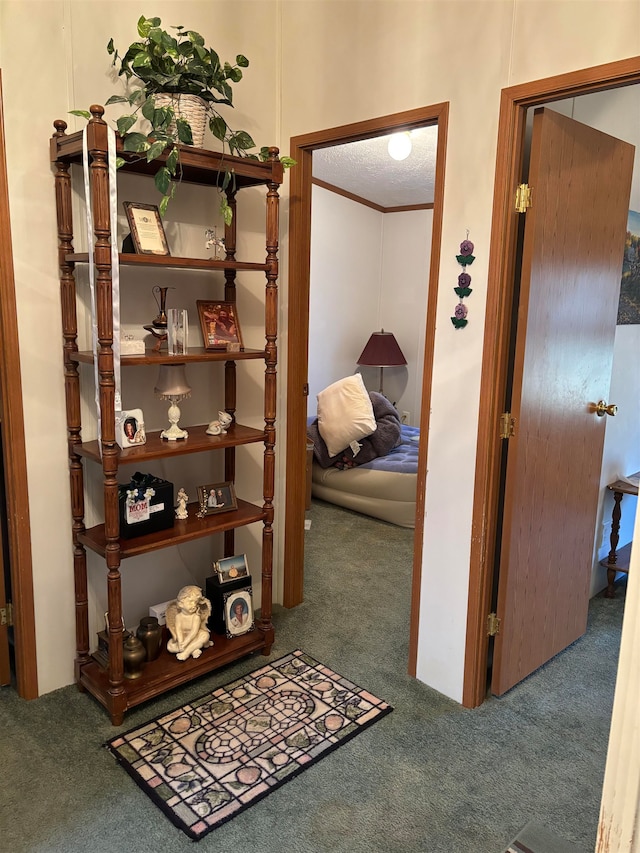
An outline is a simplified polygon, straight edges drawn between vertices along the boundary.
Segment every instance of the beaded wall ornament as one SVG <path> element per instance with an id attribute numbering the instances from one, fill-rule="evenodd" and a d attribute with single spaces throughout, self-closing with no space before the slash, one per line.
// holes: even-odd
<path id="1" fill-rule="evenodd" d="M 463 240 L 460 245 L 459 254 L 455 256 L 457 261 L 463 268 L 463 272 L 458 275 L 458 285 L 454 287 L 454 291 L 459 298 L 459 303 L 455 306 L 454 314 L 451 318 L 452 323 L 456 329 L 465 327 L 468 322 L 467 318 L 468 310 L 466 306 L 462 301 L 472 293 L 471 285 L 471 277 L 465 268 L 474 262 L 475 256 L 473 255 L 474 245 L 468 238 L 469 233 L 467 230 L 467 239 Z"/>

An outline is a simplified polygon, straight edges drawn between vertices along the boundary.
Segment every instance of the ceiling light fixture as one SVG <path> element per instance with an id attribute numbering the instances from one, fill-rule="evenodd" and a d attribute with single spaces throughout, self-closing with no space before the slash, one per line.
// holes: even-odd
<path id="1" fill-rule="evenodd" d="M 397 161 L 401 161 L 407 158 L 411 152 L 412 148 L 412 144 L 409 131 L 405 131 L 392 134 L 389 139 L 388 146 L 388 152 L 391 157 Z"/>

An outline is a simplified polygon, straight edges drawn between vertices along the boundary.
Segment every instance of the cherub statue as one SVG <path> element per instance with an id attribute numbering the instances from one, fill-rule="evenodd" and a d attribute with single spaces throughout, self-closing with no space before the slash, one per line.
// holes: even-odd
<path id="1" fill-rule="evenodd" d="M 177 507 L 175 511 L 176 519 L 183 520 L 188 518 L 188 512 L 186 508 L 189 499 L 187 494 L 184 489 L 185 488 L 180 488 L 177 495 Z"/>
<path id="2" fill-rule="evenodd" d="M 225 411 L 218 411 L 218 419 L 211 422 L 208 426 L 206 433 L 212 435 L 227 434 L 227 428 L 229 427 L 233 420 L 232 416 Z"/>
<path id="3" fill-rule="evenodd" d="M 185 660 L 189 657 L 197 658 L 201 656 L 202 649 L 213 645 L 207 625 L 208 618 L 211 614 L 211 603 L 202 595 L 202 589 L 194 585 L 189 585 L 182 588 L 179 592 L 176 599 L 167 606 L 166 613 L 166 623 L 172 637 L 167 643 L 167 651 L 175 653 L 178 660 Z"/>

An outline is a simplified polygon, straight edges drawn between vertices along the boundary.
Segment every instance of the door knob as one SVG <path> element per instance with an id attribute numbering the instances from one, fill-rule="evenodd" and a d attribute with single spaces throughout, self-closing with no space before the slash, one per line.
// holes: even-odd
<path id="1" fill-rule="evenodd" d="M 600 400 L 596 405 L 595 411 L 598 417 L 602 417 L 606 415 L 615 416 L 618 410 L 617 405 L 611 404 L 607 405 L 604 400 Z"/>

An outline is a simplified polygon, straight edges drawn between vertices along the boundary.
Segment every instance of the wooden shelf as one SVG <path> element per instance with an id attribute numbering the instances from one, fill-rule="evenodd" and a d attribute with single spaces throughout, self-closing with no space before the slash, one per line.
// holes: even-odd
<path id="1" fill-rule="evenodd" d="M 126 266 L 150 266 L 156 268 L 206 270 L 263 271 L 268 271 L 269 265 L 265 263 L 217 260 L 207 258 L 203 259 L 142 254 L 123 253 L 119 255 L 119 264 Z M 89 253 L 70 253 L 65 256 L 65 260 L 69 263 L 89 263 Z"/>
<path id="2" fill-rule="evenodd" d="M 257 629 L 244 635 L 230 639 L 225 636 L 212 634 L 213 646 L 204 650 L 200 658 L 180 661 L 166 650 L 166 636 L 160 656 L 154 661 L 146 663 L 141 676 L 136 679 L 124 679 L 123 685 L 126 697 L 125 710 L 147 701 L 164 692 L 170 687 L 175 687 L 235 661 L 241 657 L 264 650 L 266 643 L 265 634 Z M 108 672 L 97 661 L 93 660 L 80 668 L 80 683 L 108 709 L 108 694 L 110 687 Z"/>
<path id="3" fill-rule="evenodd" d="M 176 520 L 173 527 L 134 538 L 118 540 L 121 559 L 131 557 L 180 544 L 196 539 L 210 536 L 216 533 L 234 529 L 264 520 L 267 516 L 263 508 L 238 499 L 238 508 L 202 518 L 196 516 L 200 506 L 195 502 L 188 505 L 189 517 L 185 520 Z M 106 557 L 106 541 L 104 523 L 78 534 L 80 542 L 102 557 Z"/>
<path id="4" fill-rule="evenodd" d="M 178 356 L 173 356 L 165 352 L 156 352 L 151 349 L 146 349 L 145 354 L 127 355 L 121 356 L 121 366 L 150 365 L 202 362 L 220 362 L 265 359 L 267 353 L 263 350 L 246 349 L 240 352 L 230 352 L 226 350 L 207 350 L 203 347 L 189 347 L 188 353 Z M 70 353 L 70 359 L 77 363 L 93 364 L 93 353 L 89 351 L 79 351 Z"/>
<path id="5" fill-rule="evenodd" d="M 625 573 L 629 572 L 631 550 L 632 542 L 616 550 L 616 563 L 610 563 L 607 557 L 600 561 L 600 565 L 608 569 L 613 569 L 617 572 Z"/>
<path id="6" fill-rule="evenodd" d="M 160 438 L 160 431 L 148 432 L 146 444 L 139 446 L 121 449 L 119 465 L 144 463 L 148 461 L 167 458 L 192 453 L 196 453 L 262 442 L 266 439 L 264 430 L 259 430 L 238 424 L 233 424 L 226 435 L 211 436 L 206 433 L 207 425 L 187 426 L 188 438 L 178 441 L 170 441 Z M 98 463 L 102 462 L 98 440 L 74 446 L 74 451 L 79 455 Z"/>
<path id="7" fill-rule="evenodd" d="M 277 300 L 279 187 L 283 179 L 283 166 L 277 158 L 263 161 L 180 145 L 180 184 L 199 184 L 224 193 L 225 174 L 233 171 L 233 192 L 226 192 L 234 215 L 223 231 L 230 259 L 194 258 L 121 252 L 116 262 L 126 270 L 126 288 L 136 288 L 144 270 L 170 279 L 162 270 L 173 270 L 173 276 L 203 272 L 193 280 L 201 294 L 210 297 L 210 283 L 224 284 L 224 299 L 235 304 L 238 272 L 260 272 L 264 280 L 264 335 L 255 342 L 262 348 L 237 352 L 191 347 L 186 355 L 169 356 L 165 343 L 159 353 L 150 333 L 144 342 L 150 347 L 141 354 L 120 356 L 121 367 L 207 363 L 218 367 L 204 371 L 221 386 L 226 411 L 237 410 L 236 362 L 250 361 L 264 370 L 262 385 L 245 389 L 254 400 L 259 396 L 265 419 L 258 429 L 234 423 L 225 435 L 208 436 L 204 423 L 188 427 L 188 438 L 174 443 L 160 439 L 160 431 L 147 432 L 146 444 L 123 449 L 112 443 L 102 457 L 98 440 L 80 443 L 82 386 L 94 384 L 93 371 L 81 370 L 76 365 L 97 363 L 98 403 L 109 435 L 114 436 L 111 253 L 106 237 L 111 229 L 109 154 L 109 131 L 98 107 L 86 127 L 95 239 L 84 253 L 74 252 L 74 211 L 71 170 L 83 164 L 83 132 L 66 133 L 66 121 L 57 119 L 48 150 L 55 174 L 58 248 L 65 369 L 65 393 L 68 435 L 72 457 L 70 466 L 76 642 L 75 672 L 77 683 L 104 704 L 114 725 L 121 725 L 126 710 L 256 651 L 268 656 L 275 637 L 272 624 L 274 463 L 276 410 L 278 305 Z M 119 646 L 110 661 L 97 651 L 90 657 L 87 551 L 91 550 L 108 562 L 106 581 L 110 625 L 121 625 L 124 602 L 122 573 L 137 570 L 135 558 L 123 567 L 123 560 L 222 533 L 220 553 L 236 554 L 235 530 L 256 523 L 261 525 L 261 567 L 253 582 L 260 586 L 261 606 L 259 628 L 238 638 L 212 637 L 215 643 L 198 658 L 182 662 L 164 649 L 157 661 L 146 664 L 140 679 L 124 679 Z M 237 447 L 263 444 L 261 471 L 246 472 L 259 505 L 238 499 L 236 508 L 198 518 L 198 503 L 189 503 L 187 519 L 174 519 L 171 528 L 128 539 L 114 537 L 119 530 L 119 509 L 114 484 L 127 476 L 120 466 L 139 466 L 167 458 L 223 450 L 225 479 L 235 481 Z M 76 265 L 87 264 L 93 256 L 100 262 L 94 320 L 105 343 L 96 353 L 78 350 Z M 246 187 L 259 190 L 248 194 L 253 205 L 261 194 L 265 213 L 263 253 L 252 255 L 260 261 L 236 260 L 239 191 Z M 97 463 L 103 473 L 104 523 L 85 530 L 85 467 Z M 116 152 L 125 161 L 117 173 L 153 177 L 166 161 L 166 153 L 148 164 L 145 155 L 123 151 L 121 136 L 116 135 Z M 184 485 L 195 492 L 193 482 Z"/>
<path id="8" fill-rule="evenodd" d="M 181 182 L 201 184 L 209 186 L 221 186 L 226 171 L 233 171 L 235 184 L 238 189 L 245 187 L 264 185 L 271 182 L 281 184 L 283 180 L 283 165 L 278 161 L 262 161 L 194 147 L 180 145 Z M 52 162 L 59 160 L 69 163 L 81 163 L 83 155 L 82 131 L 51 138 L 50 157 Z M 153 176 L 157 173 L 159 164 L 166 162 L 166 155 L 162 155 L 147 164 L 146 157 L 123 151 L 121 136 L 116 135 L 116 154 L 127 161 L 117 172 Z"/>

